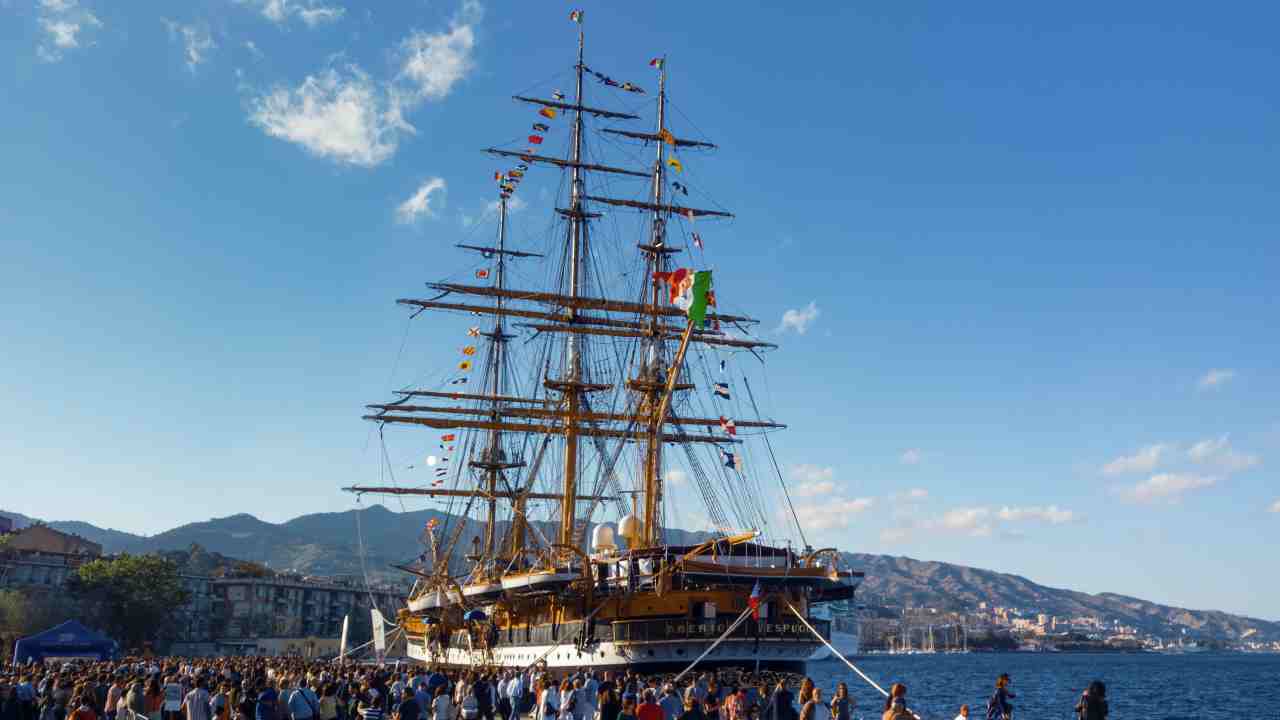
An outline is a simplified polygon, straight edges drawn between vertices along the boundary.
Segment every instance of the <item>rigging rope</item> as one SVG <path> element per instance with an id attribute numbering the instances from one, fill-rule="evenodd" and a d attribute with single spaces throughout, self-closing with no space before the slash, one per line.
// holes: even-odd
<path id="1" fill-rule="evenodd" d="M 776 473 L 793 520 L 805 547 L 809 546 L 802 526 L 797 515 L 784 479 L 777 462 L 767 433 L 763 433 L 763 438 L 771 461 Z M 753 408 L 759 417 L 759 411 L 747 378 L 744 373 L 743 381 Z"/>
<path id="2" fill-rule="evenodd" d="M 890 693 L 873 680 L 835 648 L 830 642 L 826 640 L 790 602 L 786 600 L 786 605 L 808 630 L 830 650 L 834 656 L 840 660 L 885 697 L 889 697 Z M 912 711 L 908 711 L 918 720 L 920 716 Z"/>

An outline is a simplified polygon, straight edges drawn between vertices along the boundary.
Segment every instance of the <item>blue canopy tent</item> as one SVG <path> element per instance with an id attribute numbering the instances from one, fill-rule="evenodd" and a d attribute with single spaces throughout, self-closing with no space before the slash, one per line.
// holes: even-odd
<path id="1" fill-rule="evenodd" d="M 25 663 L 33 661 L 82 659 L 97 660 L 113 659 L 118 654 L 118 643 L 94 631 L 73 620 L 68 620 L 54 627 L 32 636 L 18 640 L 14 647 L 14 663 Z"/>

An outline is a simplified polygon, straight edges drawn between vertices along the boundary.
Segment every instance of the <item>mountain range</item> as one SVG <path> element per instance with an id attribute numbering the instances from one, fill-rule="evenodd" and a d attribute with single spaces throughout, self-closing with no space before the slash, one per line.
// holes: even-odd
<path id="1" fill-rule="evenodd" d="M 377 503 L 358 510 L 304 515 L 276 525 L 245 513 L 183 525 L 149 537 L 75 521 L 48 521 L 49 527 L 100 543 L 106 553 L 140 553 L 188 550 L 193 546 L 232 558 L 259 563 L 275 570 L 315 575 L 366 574 L 372 580 L 404 582 L 408 576 L 390 566 L 412 562 L 424 549 L 419 539 L 428 520 L 448 518 L 437 510 L 394 512 Z M 1145 632 L 1172 637 L 1185 630 L 1197 637 L 1220 640 L 1280 640 L 1280 623 L 1215 611 L 1180 608 L 1111 593 L 1093 594 L 1044 586 L 1020 576 L 952 564 L 886 555 L 843 553 L 843 563 L 866 573 L 859 596 L 869 607 L 932 607 L 947 610 L 975 609 L 981 601 L 993 606 L 1028 608 L 1060 617 L 1092 616 L 1140 628 Z M 672 529 L 667 531 L 668 542 L 691 544 L 706 538 L 706 534 Z M 39 521 L 20 514 L 1 511 L 18 528 Z M 480 526 L 470 522 L 463 530 L 462 538 L 479 536 Z"/>

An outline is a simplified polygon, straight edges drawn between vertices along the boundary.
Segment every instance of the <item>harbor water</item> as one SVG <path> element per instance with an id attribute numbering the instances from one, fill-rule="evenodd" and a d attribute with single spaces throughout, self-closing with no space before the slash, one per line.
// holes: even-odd
<path id="1" fill-rule="evenodd" d="M 1175 720 L 1280 719 L 1280 655 L 1203 653 L 1180 655 L 1138 654 L 973 653 L 920 655 L 872 655 L 853 658 L 853 662 L 886 690 L 891 682 L 904 682 L 908 687 L 909 706 L 925 720 L 953 720 L 961 703 L 970 705 L 970 718 L 985 718 L 985 707 L 999 673 L 1008 672 L 1013 680 L 1015 720 L 1074 720 L 1073 708 L 1082 690 L 1095 678 L 1106 683 L 1112 719 Z M 837 659 L 808 664 L 808 674 L 829 699 L 838 681 L 846 681 L 859 706 L 852 716 L 866 720 L 879 719 L 883 701 L 878 693 Z"/>

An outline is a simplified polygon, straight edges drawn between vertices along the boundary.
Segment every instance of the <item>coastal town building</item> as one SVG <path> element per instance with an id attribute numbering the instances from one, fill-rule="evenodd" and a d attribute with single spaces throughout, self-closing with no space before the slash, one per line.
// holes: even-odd
<path id="1" fill-rule="evenodd" d="M 10 522 L 3 546 L 0 546 L 0 588 L 57 588 L 63 586 L 70 575 L 81 565 L 102 555 L 102 546 L 77 535 L 62 532 L 44 525 L 33 525 L 14 531 Z"/>
<path id="2" fill-rule="evenodd" d="M 371 608 L 376 607 L 385 618 L 393 618 L 406 601 L 407 593 L 404 588 L 389 586 L 366 587 L 346 579 L 320 578 L 281 574 L 240 573 L 219 577 L 183 576 L 190 595 L 188 601 L 179 611 L 181 631 L 173 652 L 184 655 L 290 655 L 311 656 L 336 655 L 344 617 L 349 617 L 356 626 L 368 626 Z"/>

